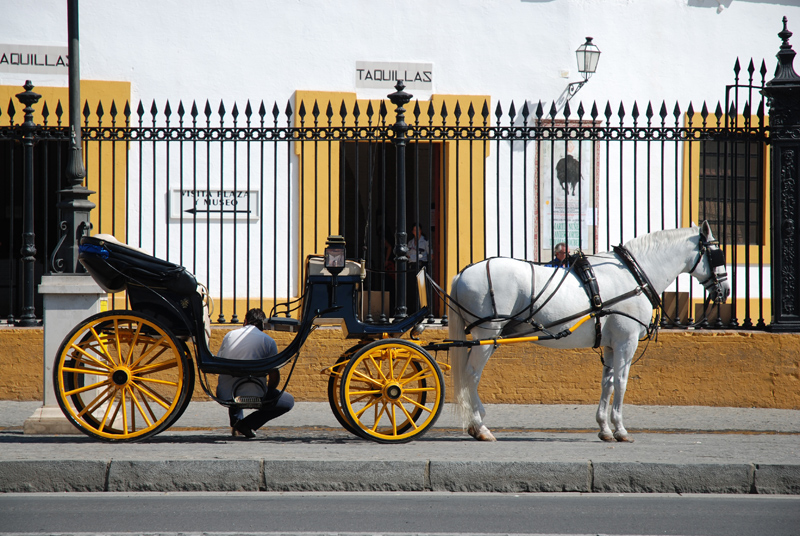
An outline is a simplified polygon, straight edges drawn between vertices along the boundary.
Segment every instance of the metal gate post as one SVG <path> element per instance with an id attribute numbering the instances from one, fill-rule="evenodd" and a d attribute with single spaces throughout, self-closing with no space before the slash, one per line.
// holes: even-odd
<path id="1" fill-rule="evenodd" d="M 35 245 L 34 220 L 34 156 L 35 132 L 37 128 L 33 120 L 34 105 L 42 96 L 32 91 L 33 85 L 29 79 L 23 87 L 26 91 L 15 96 L 24 106 L 24 121 L 20 127 L 23 150 L 23 243 L 21 248 L 23 281 L 22 295 L 23 301 L 22 313 L 18 322 L 19 326 L 28 327 L 37 325 L 34 307 L 34 264 L 37 251 Z"/>
<path id="2" fill-rule="evenodd" d="M 396 270 L 396 295 L 395 299 L 396 309 L 394 315 L 395 320 L 401 320 L 407 317 L 406 293 L 407 281 L 408 251 L 406 225 L 406 182 L 405 151 L 407 143 L 406 135 L 408 127 L 404 120 L 404 106 L 413 96 L 403 91 L 405 84 L 399 80 L 395 86 L 396 92 L 387 96 L 396 107 L 396 120 L 393 126 L 394 135 L 394 142 L 396 149 L 396 233 L 394 250 Z"/>
<path id="3" fill-rule="evenodd" d="M 771 288 L 772 320 L 769 329 L 776 332 L 800 332 L 800 78 L 793 68 L 795 53 L 788 41 L 792 34 L 787 28 L 787 18 L 783 17 L 783 29 L 778 35 L 783 41 L 777 56 L 778 64 L 774 78 L 767 83 L 763 93 L 767 96 L 769 108 L 771 159 L 771 260 L 772 284 Z"/>

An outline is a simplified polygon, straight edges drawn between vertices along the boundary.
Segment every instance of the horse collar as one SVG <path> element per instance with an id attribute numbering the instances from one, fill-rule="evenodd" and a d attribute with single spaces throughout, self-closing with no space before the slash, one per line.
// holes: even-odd
<path id="1" fill-rule="evenodd" d="M 622 245 L 617 246 L 613 246 L 614 251 L 621 259 L 633 276 L 637 283 L 649 300 L 654 309 L 660 309 L 661 305 L 660 297 L 654 289 L 648 277 L 631 253 Z"/>

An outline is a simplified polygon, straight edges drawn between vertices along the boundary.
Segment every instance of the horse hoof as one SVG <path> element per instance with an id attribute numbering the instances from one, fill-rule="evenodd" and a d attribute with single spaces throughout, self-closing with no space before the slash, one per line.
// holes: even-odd
<path id="1" fill-rule="evenodd" d="M 491 432 L 483 425 L 479 428 L 477 428 L 472 424 L 468 429 L 469 435 L 479 441 L 485 441 L 492 442 L 497 441 Z"/>
<path id="2" fill-rule="evenodd" d="M 610 431 L 601 431 L 598 435 L 598 436 L 602 441 L 606 442 L 610 442 L 614 440 L 614 437 Z"/>
<path id="3" fill-rule="evenodd" d="M 634 441 L 635 440 L 626 433 L 624 434 L 618 432 L 614 432 L 614 439 L 618 442 L 626 442 L 633 443 Z"/>

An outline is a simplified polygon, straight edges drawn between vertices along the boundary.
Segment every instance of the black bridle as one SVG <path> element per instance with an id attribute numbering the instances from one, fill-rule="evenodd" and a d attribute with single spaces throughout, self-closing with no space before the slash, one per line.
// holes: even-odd
<path id="1" fill-rule="evenodd" d="M 705 236 L 701 234 L 699 244 L 699 252 L 698 257 L 692 268 L 688 273 L 691 274 L 696 270 L 702 260 L 704 254 L 708 254 L 708 258 L 711 275 L 705 280 L 700 282 L 709 294 L 709 298 L 714 289 L 714 303 L 721 304 L 725 299 L 722 288 L 723 282 L 727 281 L 728 276 L 726 271 L 717 272 L 717 268 L 721 267 L 725 268 L 725 257 L 724 253 L 719 246 L 719 240 L 707 240 Z"/>

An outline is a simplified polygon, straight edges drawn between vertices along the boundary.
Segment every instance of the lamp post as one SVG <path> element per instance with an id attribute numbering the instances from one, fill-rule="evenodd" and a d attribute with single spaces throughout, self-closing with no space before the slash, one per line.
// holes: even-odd
<path id="1" fill-rule="evenodd" d="M 78 261 L 79 239 L 91 229 L 90 212 L 96 205 L 89 200 L 89 196 L 95 192 L 86 188 L 82 183 L 87 174 L 83 164 L 81 129 L 80 90 L 80 61 L 78 0 L 69 0 L 67 4 L 68 20 L 69 90 L 70 149 L 67 156 L 66 177 L 67 187 L 60 191 L 61 199 L 57 206 L 60 210 L 62 215 L 61 227 L 64 234 L 52 255 L 51 264 L 54 272 L 69 274 L 83 272 L 83 268 Z"/>
<path id="2" fill-rule="evenodd" d="M 593 37 L 586 37 L 586 41 L 576 50 L 576 57 L 578 66 L 578 70 L 583 79 L 583 81 L 573 82 L 568 85 L 559 97 L 555 105 L 557 110 L 561 110 L 566 104 L 586 83 L 596 71 L 597 66 L 601 52 L 597 46 L 592 41 Z"/>

